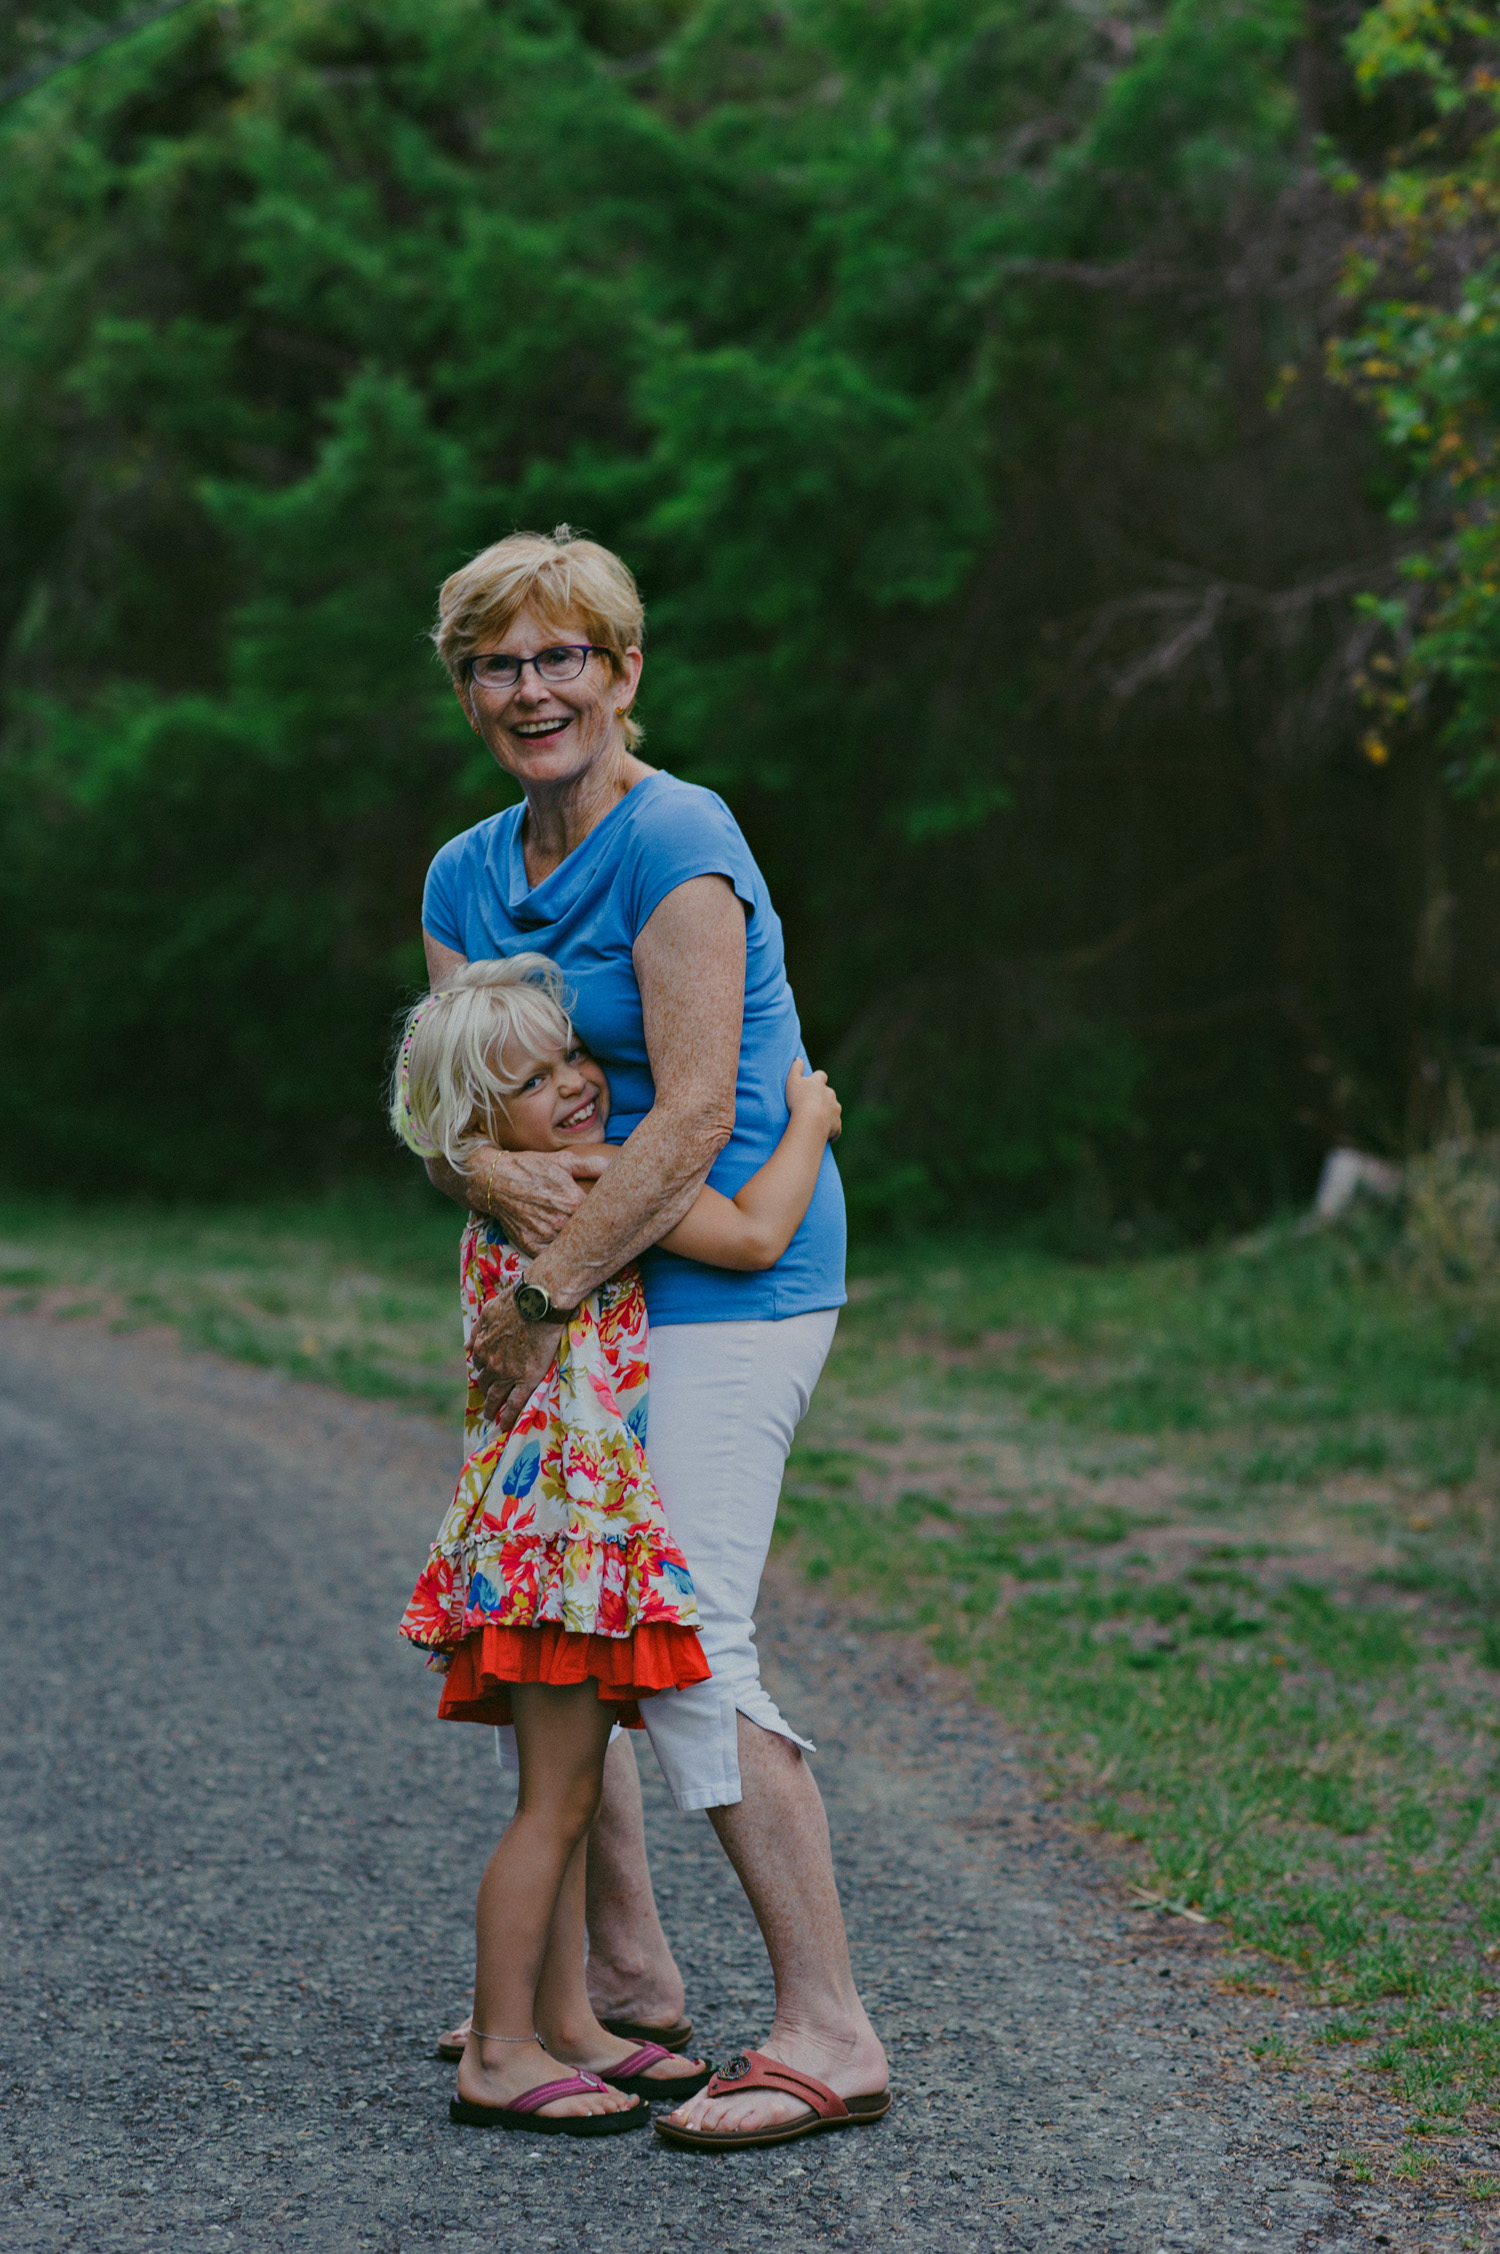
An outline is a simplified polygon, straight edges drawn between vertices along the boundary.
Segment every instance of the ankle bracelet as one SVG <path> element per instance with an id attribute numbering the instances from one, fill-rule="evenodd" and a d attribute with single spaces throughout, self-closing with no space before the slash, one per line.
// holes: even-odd
<path id="1" fill-rule="evenodd" d="M 473 2026 L 471 2021 L 470 2031 L 482 2041 L 506 2043 L 524 2043 L 535 2042 L 542 2045 L 543 2039 L 538 2033 L 523 2037 L 512 2037 L 500 2035 L 491 2035 Z"/>

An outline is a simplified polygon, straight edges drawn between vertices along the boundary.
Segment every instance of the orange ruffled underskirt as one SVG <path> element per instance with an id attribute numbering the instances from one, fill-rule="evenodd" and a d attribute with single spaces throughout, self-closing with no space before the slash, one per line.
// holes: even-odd
<path id="1" fill-rule="evenodd" d="M 594 1678 L 600 1700 L 619 1705 L 619 1719 L 626 1727 L 641 1728 L 638 1699 L 711 1679 L 696 1629 L 676 1623 L 647 1623 L 621 1638 L 569 1631 L 552 1622 L 523 1627 L 486 1625 L 471 1632 L 453 1654 L 438 1712 L 440 1718 L 503 1726 L 512 1723 L 511 1685 L 536 1682 L 568 1686 Z"/>

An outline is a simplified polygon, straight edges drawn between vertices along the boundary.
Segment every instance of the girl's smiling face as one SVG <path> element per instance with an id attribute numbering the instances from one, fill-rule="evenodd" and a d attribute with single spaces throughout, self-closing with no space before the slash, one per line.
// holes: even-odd
<path id="1" fill-rule="evenodd" d="M 521 1088 L 506 1099 L 504 1110 L 496 1122 L 496 1144 L 509 1150 L 556 1151 L 603 1142 L 610 1109 L 609 1088 L 604 1070 L 576 1040 L 537 1058 L 518 1060 L 513 1055 L 501 1059 L 502 1070 L 513 1079 L 525 1075 Z"/>

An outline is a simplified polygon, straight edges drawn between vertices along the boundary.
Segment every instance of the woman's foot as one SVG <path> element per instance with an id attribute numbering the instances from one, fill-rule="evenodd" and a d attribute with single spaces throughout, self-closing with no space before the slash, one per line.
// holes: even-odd
<path id="1" fill-rule="evenodd" d="M 538 2043 L 489 2041 L 476 2035 L 470 2027 L 458 2071 L 457 2093 L 467 2103 L 502 2109 L 511 2107 L 529 2091 L 566 2078 L 573 2061 L 558 2061 Z M 556 2118 L 627 2111 L 640 2101 L 623 2092 L 607 2088 L 553 2100 L 537 2109 L 538 2115 Z"/>
<path id="2" fill-rule="evenodd" d="M 638 1965 L 628 1971 L 610 1961 L 592 1938 L 586 1969 L 588 2002 L 600 2021 L 616 2020 L 652 2029 L 653 2040 L 683 2021 L 685 2013 L 685 1990 L 675 1963 L 669 1955 L 648 1967 Z"/>
<path id="3" fill-rule="evenodd" d="M 877 2095 L 888 2087 L 888 2068 L 884 2051 L 867 2020 L 841 2040 L 809 2031 L 775 2027 L 758 2048 L 764 2055 L 817 2078 L 842 2098 Z M 788 2123 L 807 2113 L 806 2104 L 789 2094 L 772 2090 L 758 2090 L 711 2099 L 696 2094 L 673 2111 L 668 2118 L 678 2126 L 706 2131 L 750 2132 Z"/>

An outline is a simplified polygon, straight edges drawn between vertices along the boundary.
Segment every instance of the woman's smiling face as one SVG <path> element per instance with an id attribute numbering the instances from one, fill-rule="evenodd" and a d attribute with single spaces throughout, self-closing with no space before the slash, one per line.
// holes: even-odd
<path id="1" fill-rule="evenodd" d="M 556 788 L 579 780 L 618 739 L 617 707 L 630 706 L 643 664 L 640 650 L 633 647 L 625 653 L 623 673 L 616 674 L 607 655 L 591 654 L 577 678 L 552 684 L 541 679 L 534 665 L 525 665 L 513 687 L 485 686 L 470 675 L 455 685 L 461 705 L 499 763 L 526 787 Z M 576 616 L 557 623 L 522 610 L 494 646 L 475 655 L 535 658 L 552 649 L 589 644 L 592 636 Z"/>
<path id="2" fill-rule="evenodd" d="M 504 1149 L 551 1152 L 603 1142 L 610 1109 L 609 1088 L 604 1070 L 577 1041 L 538 1058 L 519 1060 L 512 1054 L 502 1059 L 502 1070 L 511 1078 L 526 1074 L 521 1088 L 507 1099 L 494 1141 Z"/>

